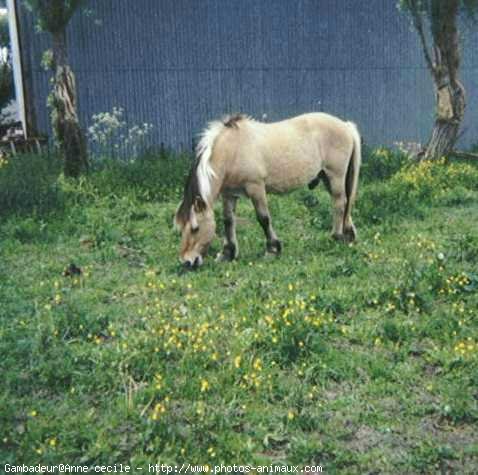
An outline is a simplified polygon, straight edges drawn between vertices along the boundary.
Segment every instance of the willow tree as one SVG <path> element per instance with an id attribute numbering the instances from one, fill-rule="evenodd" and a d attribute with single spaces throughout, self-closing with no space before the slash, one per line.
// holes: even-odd
<path id="1" fill-rule="evenodd" d="M 52 128 L 61 153 L 64 159 L 64 172 L 66 176 L 77 177 L 88 168 L 88 162 L 85 137 L 79 122 L 77 110 L 77 98 L 75 77 L 68 62 L 66 29 L 73 15 L 85 1 L 83 0 L 24 0 L 27 6 L 35 16 L 40 30 L 50 34 L 52 42 L 52 60 L 51 65 L 54 69 L 53 86 L 48 102 L 51 109 Z"/>
<path id="2" fill-rule="evenodd" d="M 429 159 L 438 158 L 448 154 L 452 151 L 459 136 L 459 132 L 464 116 L 466 104 L 465 90 L 459 78 L 460 74 L 461 54 L 459 24 L 465 16 L 472 16 L 478 5 L 478 0 L 401 0 L 399 5 L 411 15 L 413 25 L 418 34 L 422 47 L 427 67 L 431 74 L 436 92 L 436 115 L 433 130 L 424 154 L 424 158 Z"/>

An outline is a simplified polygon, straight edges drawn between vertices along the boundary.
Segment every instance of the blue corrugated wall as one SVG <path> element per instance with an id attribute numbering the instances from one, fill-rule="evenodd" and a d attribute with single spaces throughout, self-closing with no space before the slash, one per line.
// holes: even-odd
<path id="1" fill-rule="evenodd" d="M 427 138 L 433 122 L 433 89 L 416 36 L 406 16 L 397 11 L 394 0 L 89 0 L 92 15 L 76 14 L 69 28 L 69 53 L 79 86 L 79 106 L 82 123 L 86 128 L 93 113 L 109 111 L 115 106 L 125 107 L 129 124 L 149 122 L 154 125 L 153 142 L 177 148 L 190 148 L 193 136 L 210 120 L 229 112 L 241 111 L 271 121 L 310 111 L 325 111 L 357 122 L 368 144 L 391 144 L 396 141 L 424 142 Z M 26 67 L 31 70 L 37 116 L 40 129 L 49 130 L 46 103 L 49 76 L 40 67 L 41 54 L 49 45 L 47 36 L 34 31 L 31 15 L 21 11 L 22 41 Z M 478 35 L 466 29 L 463 80 L 469 96 L 462 144 L 478 143 Z"/>

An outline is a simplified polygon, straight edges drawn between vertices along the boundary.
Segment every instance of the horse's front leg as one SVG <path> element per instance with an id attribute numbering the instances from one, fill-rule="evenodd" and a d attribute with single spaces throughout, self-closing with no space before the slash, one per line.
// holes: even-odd
<path id="1" fill-rule="evenodd" d="M 218 255 L 218 260 L 231 261 L 237 258 L 239 251 L 236 234 L 236 222 L 235 213 L 238 196 L 223 194 L 223 215 L 225 231 L 225 238 L 222 253 Z"/>
<path id="2" fill-rule="evenodd" d="M 267 202 L 265 186 L 264 184 L 251 184 L 246 186 L 246 194 L 251 200 L 254 206 L 257 218 L 265 234 L 267 241 L 267 252 L 272 253 L 277 255 L 281 253 L 282 247 L 281 242 L 277 237 L 273 228 Z"/>

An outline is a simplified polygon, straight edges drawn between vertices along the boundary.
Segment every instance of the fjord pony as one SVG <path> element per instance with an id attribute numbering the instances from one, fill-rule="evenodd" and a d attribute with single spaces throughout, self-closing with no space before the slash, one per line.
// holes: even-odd
<path id="1" fill-rule="evenodd" d="M 175 215 L 175 224 L 182 234 L 180 261 L 188 267 L 195 268 L 201 265 L 215 234 L 215 222 L 212 204 L 222 195 L 225 232 L 224 248 L 219 258 L 225 260 L 235 259 L 238 255 L 238 245 L 236 235 L 235 208 L 238 197 L 242 194 L 251 199 L 259 222 L 267 238 L 267 251 L 276 254 L 281 253 L 281 244 L 273 228 L 266 197 L 268 192 L 283 193 L 308 184 L 311 190 L 323 179 L 333 201 L 333 236 L 340 240 L 353 240 L 357 236 L 351 215 L 352 207 L 356 196 L 361 158 L 361 141 L 356 125 L 323 113 L 311 113 L 274 123 L 262 123 L 242 115 L 230 116 L 223 120 L 210 123 L 202 135 L 196 151 L 196 159 L 185 186 L 183 199 Z"/>

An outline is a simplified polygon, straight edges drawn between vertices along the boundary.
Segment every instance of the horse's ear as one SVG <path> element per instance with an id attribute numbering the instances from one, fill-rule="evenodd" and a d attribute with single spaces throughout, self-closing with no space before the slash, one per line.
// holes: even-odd
<path id="1" fill-rule="evenodd" d="M 195 211 L 199 213 L 204 211 L 206 208 L 207 207 L 205 202 L 201 196 L 199 195 L 197 195 L 194 200 L 194 205 L 193 203 L 194 211 Z"/>

